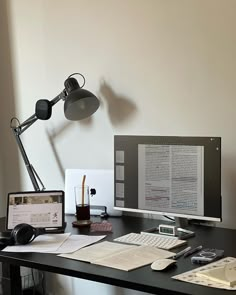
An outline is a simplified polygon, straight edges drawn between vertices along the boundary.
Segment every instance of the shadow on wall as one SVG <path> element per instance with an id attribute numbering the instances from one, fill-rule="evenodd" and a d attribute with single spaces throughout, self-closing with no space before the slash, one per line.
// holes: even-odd
<path id="1" fill-rule="evenodd" d="M 129 99 L 127 97 L 121 96 L 114 92 L 112 88 L 104 81 L 103 81 L 100 87 L 100 92 L 103 97 L 104 97 L 107 103 L 108 109 L 107 109 L 111 124 L 115 127 L 121 125 L 125 123 L 133 117 L 137 111 L 137 108 L 135 104 Z"/>
<path id="2" fill-rule="evenodd" d="M 65 132 L 71 126 L 72 122 L 67 121 L 67 122 L 60 126 L 57 130 L 51 129 L 52 130 L 46 129 L 46 131 L 47 137 L 49 142 L 54 156 L 60 172 L 62 180 L 64 183 L 65 177 L 65 169 L 62 164 L 58 153 L 54 142 L 57 137 L 58 137 Z"/>
<path id="3" fill-rule="evenodd" d="M 0 3 L 0 42 L 1 46 L 0 53 L 0 61 L 1 65 L 0 74 L 1 104 L 0 115 L 0 132 L 1 136 L 0 153 L 0 199 L 1 205 L 0 212 L 0 216 L 5 216 L 6 196 L 9 191 L 15 191 L 20 189 L 20 177 L 17 146 L 10 128 L 10 119 L 15 113 L 13 80 L 12 69 L 11 50 L 8 21 L 8 9 L 9 2 L 6 0 L 2 0 Z"/>
<path id="4" fill-rule="evenodd" d="M 236 177 L 236 158 L 233 156 L 228 156 L 223 154 L 222 159 L 222 173 L 221 171 L 222 179 L 222 212 L 223 216 L 222 217 L 222 221 L 225 225 L 223 227 L 236 229 L 236 221 L 232 222 L 234 218 L 234 220 L 236 220 L 235 215 L 235 205 L 236 183 L 235 181 Z"/>
<path id="5" fill-rule="evenodd" d="M 133 117 L 137 111 L 137 106 L 126 97 L 117 95 L 107 83 L 103 81 L 100 87 L 100 93 L 102 97 L 106 100 L 108 114 L 111 124 L 116 127 L 123 124 Z M 55 130 L 54 129 L 46 131 L 47 135 L 49 141 L 56 161 L 61 175 L 63 180 L 65 179 L 65 170 L 62 165 L 61 161 L 57 152 L 54 141 L 58 137 L 63 133 L 71 126 L 71 122 L 66 121 L 68 122 L 64 123 Z M 90 128 L 93 122 L 93 116 L 92 116 L 85 119 L 77 122 L 85 127 Z M 101 107 L 103 107 L 102 101 L 100 99 Z"/>
<path id="6" fill-rule="evenodd" d="M 55 145 L 56 139 L 60 137 L 60 135 L 64 134 L 64 132 L 66 136 L 66 132 L 73 124 L 77 123 L 82 125 L 86 127 L 90 127 L 92 124 L 93 119 L 91 115 L 91 117 L 89 117 L 80 121 L 76 122 L 67 121 L 65 122 L 55 129 L 54 128 L 50 129 L 46 129 L 46 134 L 49 142 L 59 170 L 61 175 L 62 180 L 64 183 L 65 177 L 65 169 L 63 166 Z"/>

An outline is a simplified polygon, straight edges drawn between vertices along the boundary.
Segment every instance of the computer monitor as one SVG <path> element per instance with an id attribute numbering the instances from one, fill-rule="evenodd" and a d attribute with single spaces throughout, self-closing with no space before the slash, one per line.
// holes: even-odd
<path id="1" fill-rule="evenodd" d="M 158 214 L 177 218 L 194 219 L 209 221 L 221 221 L 222 216 L 221 199 L 221 137 L 187 137 L 165 136 L 145 136 L 115 135 L 114 140 L 114 209 L 130 212 Z"/>

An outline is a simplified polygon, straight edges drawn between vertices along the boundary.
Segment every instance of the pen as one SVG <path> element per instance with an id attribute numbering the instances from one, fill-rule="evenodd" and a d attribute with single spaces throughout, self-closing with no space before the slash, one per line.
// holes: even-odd
<path id="1" fill-rule="evenodd" d="M 177 253 L 171 258 L 176 259 L 180 257 L 186 253 L 187 252 L 191 250 L 191 246 L 188 247 Z"/>
<path id="2" fill-rule="evenodd" d="M 185 257 L 189 256 L 196 252 L 201 250 L 203 248 L 201 245 L 197 247 L 189 250 L 189 251 L 184 254 L 184 258 Z"/>

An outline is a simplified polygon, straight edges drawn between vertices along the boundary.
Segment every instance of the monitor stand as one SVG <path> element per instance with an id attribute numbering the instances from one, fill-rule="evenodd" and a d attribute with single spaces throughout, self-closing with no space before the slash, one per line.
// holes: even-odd
<path id="1" fill-rule="evenodd" d="M 188 227 L 188 220 L 187 218 L 179 217 L 175 217 L 175 226 L 179 228 L 184 228 L 184 229 Z"/>
<path id="2" fill-rule="evenodd" d="M 195 236 L 195 234 L 194 232 L 187 229 L 188 225 L 188 219 L 186 218 L 179 217 L 175 217 L 175 226 L 177 227 L 177 231 L 179 239 L 186 239 Z"/>

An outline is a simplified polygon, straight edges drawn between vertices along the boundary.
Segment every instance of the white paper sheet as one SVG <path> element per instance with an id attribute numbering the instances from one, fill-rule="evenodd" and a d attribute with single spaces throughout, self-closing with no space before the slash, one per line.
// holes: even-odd
<path id="1" fill-rule="evenodd" d="M 3 249 L 2 251 L 9 252 L 35 252 L 50 253 L 56 251 L 62 244 L 70 235 L 70 233 L 66 233 L 62 234 L 49 234 L 41 235 L 35 238 L 35 239 L 32 243 L 24 245 L 21 245 L 9 246 Z"/>
<path id="2" fill-rule="evenodd" d="M 165 212 L 176 212 L 185 214 L 202 215 L 204 212 L 204 192 L 203 188 L 204 174 L 204 146 L 174 145 L 138 144 L 138 202 L 138 208 L 149 210 L 154 210 L 158 208 Z"/>
<path id="3" fill-rule="evenodd" d="M 31 244 L 25 245 L 8 246 L 2 251 L 11 252 L 30 252 L 49 253 L 53 253 L 57 254 L 64 253 L 71 253 L 86 246 L 90 245 L 104 238 L 105 235 L 100 236 L 78 235 L 70 235 L 70 232 L 65 234 L 48 234 L 37 237 Z"/>
<path id="4" fill-rule="evenodd" d="M 195 269 L 172 277 L 174 279 L 175 279 L 186 282 L 205 286 L 215 288 L 230 290 L 236 290 L 236 286 L 232 287 L 226 285 L 219 282 L 216 282 L 212 280 L 205 278 L 201 277 L 203 278 L 197 276 L 197 272 L 203 271 L 206 270 L 210 270 L 218 267 L 227 265 L 229 263 L 236 262 L 236 258 L 234 257 L 226 257 L 217 261 L 203 266 Z"/>
<path id="5" fill-rule="evenodd" d="M 133 270 L 152 263 L 153 262 L 158 259 L 167 258 L 171 258 L 174 254 L 175 253 L 149 246 L 138 246 L 133 249 L 129 249 L 125 251 L 108 256 L 102 258 L 94 261 L 93 263 L 95 264 L 127 271 Z"/>
<path id="6" fill-rule="evenodd" d="M 114 243 L 106 241 L 99 243 L 79 250 L 71 254 L 63 254 L 59 255 L 59 256 L 72 259 L 79 260 L 87 262 L 92 262 L 96 260 L 112 254 L 124 251 L 128 249 L 132 249 L 138 246 L 133 245 L 130 245 L 115 243 Z"/>
<path id="7" fill-rule="evenodd" d="M 128 271 L 132 270 L 145 265 L 149 264 L 158 259 L 163 258 L 167 258 L 172 257 L 175 253 L 153 247 L 147 246 L 141 246 L 121 244 L 112 242 L 105 241 L 100 243 L 81 249 L 71 254 L 63 254 L 58 256 L 89 262 L 100 265 L 118 269 Z"/>
<path id="8" fill-rule="evenodd" d="M 98 236 L 80 235 L 72 235 L 68 237 L 68 238 L 54 253 L 58 254 L 63 253 L 71 253 L 76 251 L 82 248 L 97 242 L 97 241 L 101 240 L 106 237 L 106 235 Z"/>

